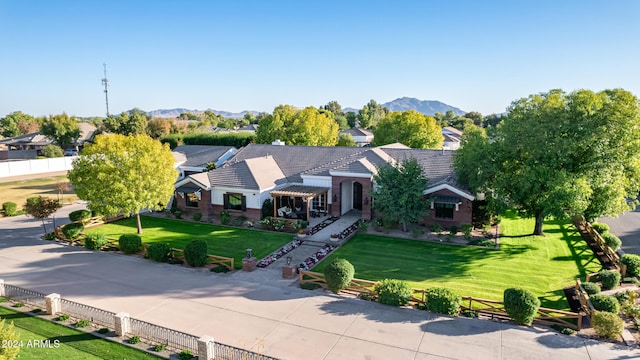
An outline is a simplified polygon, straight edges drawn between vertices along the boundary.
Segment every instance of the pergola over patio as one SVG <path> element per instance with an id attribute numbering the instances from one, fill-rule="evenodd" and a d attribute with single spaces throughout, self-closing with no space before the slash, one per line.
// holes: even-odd
<path id="1" fill-rule="evenodd" d="M 328 207 L 327 200 L 328 202 L 327 194 L 330 189 L 322 187 L 299 185 L 290 185 L 283 188 L 269 192 L 272 198 L 280 197 L 301 198 L 306 205 L 304 210 L 306 214 L 306 219 L 309 220 L 310 208 L 313 198 L 318 196 L 324 194 L 323 199 L 324 203 L 323 205 L 325 212 Z M 277 201 L 273 202 L 274 210 L 273 208 L 274 217 L 278 217 Z"/>

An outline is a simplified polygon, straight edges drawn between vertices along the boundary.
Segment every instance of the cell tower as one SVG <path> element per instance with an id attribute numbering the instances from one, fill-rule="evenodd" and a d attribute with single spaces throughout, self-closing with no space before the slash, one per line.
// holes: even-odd
<path id="1" fill-rule="evenodd" d="M 108 91 L 109 81 L 107 77 L 106 64 L 107 63 L 103 63 L 104 71 L 104 77 L 102 80 L 102 84 L 104 87 L 105 98 L 106 104 L 106 112 L 107 118 L 109 115 L 109 110 L 108 95 Z"/>

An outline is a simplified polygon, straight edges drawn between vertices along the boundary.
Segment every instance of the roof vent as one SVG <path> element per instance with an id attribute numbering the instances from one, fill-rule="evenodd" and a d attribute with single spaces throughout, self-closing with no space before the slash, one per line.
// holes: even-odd
<path id="1" fill-rule="evenodd" d="M 285 142 L 278 139 L 277 139 L 270 144 L 274 145 L 283 146 L 285 145 Z"/>

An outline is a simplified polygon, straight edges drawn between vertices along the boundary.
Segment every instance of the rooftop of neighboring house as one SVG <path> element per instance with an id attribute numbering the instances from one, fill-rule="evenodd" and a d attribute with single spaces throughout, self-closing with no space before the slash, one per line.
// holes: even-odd
<path id="1" fill-rule="evenodd" d="M 222 166 L 209 172 L 209 183 L 214 186 L 223 186 L 252 189 L 262 189 L 285 183 L 303 183 L 302 176 L 328 176 L 344 174 L 375 174 L 378 167 L 388 163 L 399 162 L 407 158 L 415 158 L 424 169 L 430 185 L 445 182 L 455 186 L 455 176 L 452 165 L 453 151 L 412 149 L 394 144 L 389 147 L 364 148 L 350 147 L 281 146 L 277 145 L 251 144 L 237 151 L 235 156 Z"/>
<path id="2" fill-rule="evenodd" d="M 442 133 L 446 135 L 450 135 L 459 138 L 462 136 L 463 132 L 453 127 L 447 126 L 442 129 Z"/>
<path id="3" fill-rule="evenodd" d="M 173 150 L 174 155 L 179 162 L 181 162 L 180 166 L 191 167 L 206 167 L 209 162 L 216 162 L 224 155 L 230 151 L 234 150 L 235 148 L 231 146 L 221 146 L 199 145 L 182 145 L 177 147 Z"/>
<path id="4" fill-rule="evenodd" d="M 341 134 L 348 134 L 352 136 L 352 137 L 359 136 L 364 136 L 368 137 L 369 136 L 373 136 L 373 134 L 370 130 L 359 128 L 351 128 L 349 129 L 342 130 L 338 133 Z"/>
<path id="5" fill-rule="evenodd" d="M 28 145 L 33 146 L 45 146 L 53 143 L 54 142 L 40 132 L 34 132 L 0 140 L 0 144 L 4 144 L 10 146 L 24 146 Z M 80 137 L 76 141 L 75 145 L 81 145 L 92 139 L 96 129 L 94 126 L 86 122 L 79 122 L 78 124 L 80 131 Z"/>

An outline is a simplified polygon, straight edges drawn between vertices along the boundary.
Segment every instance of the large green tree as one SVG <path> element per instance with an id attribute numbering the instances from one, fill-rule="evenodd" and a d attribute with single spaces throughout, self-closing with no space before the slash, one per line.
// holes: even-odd
<path id="1" fill-rule="evenodd" d="M 421 221 L 424 216 L 428 215 L 429 211 L 423 193 L 427 186 L 428 180 L 421 166 L 415 158 L 407 158 L 396 164 L 386 164 L 377 168 L 378 173 L 374 175 L 374 180 L 375 184 L 373 194 L 374 204 L 374 210 L 381 215 L 386 220 L 397 222 L 403 226 L 403 231 L 407 231 L 407 224 Z"/>
<path id="2" fill-rule="evenodd" d="M 412 148 L 419 148 L 438 149 L 442 147 L 443 143 L 442 129 L 437 125 L 436 121 L 433 117 L 422 114 L 413 110 L 409 110 L 404 112 L 394 112 L 390 113 L 378 124 L 374 130 L 374 145 L 376 146 L 394 143 L 401 143 Z"/>
<path id="3" fill-rule="evenodd" d="M 357 120 L 360 128 L 371 128 L 376 126 L 389 112 L 389 110 L 376 102 L 376 101 L 372 99 L 359 111 L 357 115 Z"/>
<path id="4" fill-rule="evenodd" d="M 146 134 L 148 121 L 150 120 L 146 113 L 139 109 L 135 108 L 133 109 L 122 113 L 116 116 L 112 115 L 106 118 L 103 123 L 107 131 L 117 134 L 127 135 Z"/>
<path id="5" fill-rule="evenodd" d="M 272 114 L 263 117 L 260 121 L 258 129 L 256 132 L 256 142 L 269 144 L 278 139 L 288 144 L 297 145 L 322 146 L 332 146 L 336 144 L 338 136 L 338 126 L 333 119 L 331 112 L 321 111 L 314 107 L 308 107 L 302 110 L 297 109 L 290 105 L 280 105 L 274 109 Z"/>
<path id="6" fill-rule="evenodd" d="M 177 172 L 174 166 L 174 158 L 167 144 L 163 144 L 145 135 L 123 135 L 113 134 L 97 136 L 94 143 L 86 146 L 81 155 L 73 163 L 73 168 L 67 175 L 79 198 L 88 201 L 88 208 L 100 214 L 111 215 L 122 213 L 125 217 L 136 214 L 138 233 L 143 233 L 139 214 L 142 209 L 157 210 L 162 209 L 168 202 L 173 193 Z"/>
<path id="7" fill-rule="evenodd" d="M 455 166 L 461 181 L 470 185 L 474 190 L 489 193 L 496 208 L 515 207 L 524 215 L 535 218 L 534 235 L 542 235 L 543 220 L 550 216 L 561 217 L 579 215 L 592 219 L 604 215 L 616 215 L 631 208 L 634 204 L 627 199 L 635 199 L 640 189 L 640 103 L 634 95 L 620 88 L 596 93 L 588 90 L 580 90 L 567 94 L 560 90 L 554 90 L 514 101 L 497 127 L 488 132 L 490 137 L 486 138 L 474 132 L 465 132 L 462 148 L 456 152 Z M 478 151 L 482 156 L 471 154 Z"/>
<path id="8" fill-rule="evenodd" d="M 38 128 L 36 119 L 32 115 L 25 114 L 19 111 L 16 111 L 11 113 L 0 119 L 0 134 L 4 137 L 13 137 L 24 134 L 37 131 Z"/>
<path id="9" fill-rule="evenodd" d="M 65 113 L 58 115 L 53 115 L 48 117 L 41 126 L 41 132 L 56 143 L 60 147 L 64 149 L 74 144 L 80 136 L 80 130 L 77 119 L 74 117 L 70 117 Z"/>

